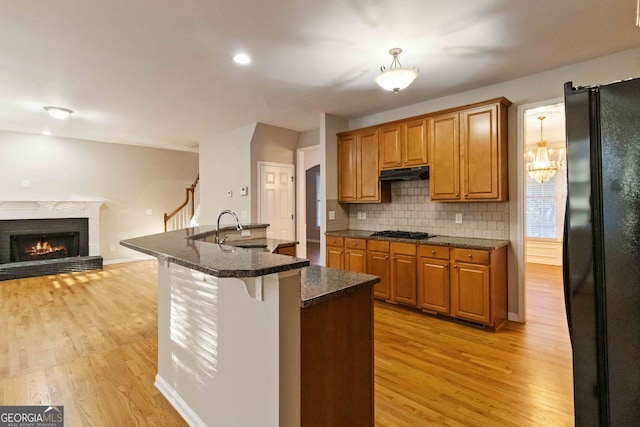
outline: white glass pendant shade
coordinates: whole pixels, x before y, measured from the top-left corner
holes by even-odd
[[[403,68],[398,59],[398,55],[403,51],[399,48],[394,48],[388,51],[393,56],[393,60],[389,68],[381,67],[381,72],[375,78],[376,83],[385,90],[397,93],[410,85],[414,81],[418,74],[418,69],[414,68]]]
[[[51,117],[62,120],[68,118],[71,113],[73,113],[73,111],[72,110],[60,107],[48,106],[44,106],[46,107],[43,107]]]
[[[376,76],[375,80],[378,85],[384,89],[390,91],[397,92],[406,88],[414,81],[418,74],[416,70],[405,68],[397,68],[391,69],[382,72]]]

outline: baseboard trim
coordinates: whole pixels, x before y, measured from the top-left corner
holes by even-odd
[[[190,426],[195,426],[208,427],[184,401],[173,388],[173,387],[157,374],[155,378],[154,385]]]
[[[511,312],[509,312],[508,315],[508,320],[520,323],[525,323],[525,321],[520,319],[520,318],[519,314]]]
[[[105,260],[102,265],[106,265],[117,264],[139,261],[156,259],[156,257],[155,257],[147,255],[141,255],[141,256],[126,258],[119,259]]]

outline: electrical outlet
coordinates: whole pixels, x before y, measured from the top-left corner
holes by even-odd
[[[462,213],[456,213],[455,218],[455,223],[458,224],[462,224],[463,222],[462,217]]]
[[[230,197],[232,197],[232,190],[228,190],[227,192],[227,196]]]
[[[362,219],[366,219],[367,217],[366,212],[362,212]]]
[[[31,186],[31,182],[32,181],[24,179],[26,180],[21,180],[21,187],[26,188],[32,187]]]
[[[362,212],[357,212],[357,219],[362,219]]]
[[[242,210],[241,213],[241,218],[247,218],[247,212],[246,210]]]
[[[328,219],[331,220],[335,220],[335,211],[328,211]]]
[[[241,232],[241,237],[249,237],[250,235],[250,230],[244,230],[244,228]]]
[[[109,246],[111,252],[115,252],[116,248],[115,244],[110,244],[110,248]]]

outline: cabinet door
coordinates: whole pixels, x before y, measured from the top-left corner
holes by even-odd
[[[357,154],[357,172],[356,176],[357,190],[357,201],[372,202],[380,201],[380,184],[379,180],[378,147],[378,139],[376,130],[358,135]]]
[[[344,249],[341,247],[333,247],[327,246],[326,266],[331,268],[344,269]]]
[[[427,120],[417,120],[403,125],[403,135],[402,154],[403,166],[423,166],[427,165],[428,156],[427,155]]]
[[[456,317],[472,321],[489,324],[490,320],[490,291],[489,286],[490,282],[489,271],[489,266],[485,265],[455,262],[452,277],[452,314]]]
[[[450,284],[449,261],[432,258],[420,257],[418,267],[418,307],[436,312],[450,314]]]
[[[391,125],[379,129],[379,143],[380,169],[393,169],[402,167],[402,149],[401,145],[402,141],[402,125]]]
[[[356,187],[356,172],[357,167],[356,158],[356,151],[357,147],[355,133],[350,135],[341,137],[338,141],[338,202],[352,202],[356,201],[357,192]]]
[[[345,253],[345,269],[351,271],[361,273],[366,273],[366,252],[363,250],[348,249]]]
[[[380,252],[374,252],[368,251],[367,268],[367,273],[381,277],[381,281],[373,286],[373,293],[374,297],[386,300],[391,299],[389,280],[390,276],[390,262],[388,253]]]
[[[429,146],[430,176],[429,183],[431,200],[458,200],[460,197],[460,167],[459,160],[460,156],[459,131],[459,118],[458,113],[452,113],[435,117],[429,120]]]
[[[417,257],[398,254],[393,254],[392,265],[392,300],[398,303],[413,306],[417,306]]]
[[[498,163],[503,160],[499,157],[497,117],[498,111],[498,105],[491,105],[461,112],[461,130],[460,141],[461,151],[460,156],[462,165],[463,197],[468,200],[479,199],[497,199],[499,195],[499,173],[502,166]]]

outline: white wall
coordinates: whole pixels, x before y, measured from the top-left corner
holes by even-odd
[[[517,111],[519,105],[554,99],[564,96],[564,82],[572,81],[574,86],[582,86],[612,82],[612,81],[640,76],[640,49],[634,49],[567,66],[474,90],[358,118],[349,122],[349,129],[354,129],[465,105],[502,96],[513,102],[509,110],[509,163],[510,225],[511,245],[509,249],[509,311],[511,320],[520,319],[520,313],[525,311],[519,296],[523,289],[524,244],[517,231],[523,227],[522,198],[518,171],[522,172],[522,141],[517,138]],[[335,184],[331,175],[325,175],[327,179],[327,199],[334,196]],[[429,78],[425,75],[417,78]],[[327,149],[335,150],[334,146]]]
[[[200,181],[201,217],[200,224],[215,224],[220,210],[231,209],[241,216],[241,222],[245,223],[251,222],[251,197],[239,195],[240,186],[249,186],[249,194],[256,190],[251,181],[251,171],[250,158],[251,142],[257,123],[251,124],[234,130],[225,134],[209,138],[200,143],[199,149],[200,153],[199,161],[200,165]],[[221,221],[225,224],[230,223],[231,216],[225,215]],[[227,190],[232,190],[232,197],[227,196]]]
[[[90,200],[103,202],[100,213],[100,253],[107,262],[115,260],[139,257],[138,253],[119,245],[120,240],[163,231],[163,214],[171,212],[184,201],[186,188],[192,184],[198,172],[198,154],[194,153],[38,135],[0,131],[0,201],[13,201]],[[28,188],[21,187],[21,180],[29,180],[32,186]],[[147,209],[151,209],[152,215],[144,214]],[[110,250],[112,244],[115,251]]]

